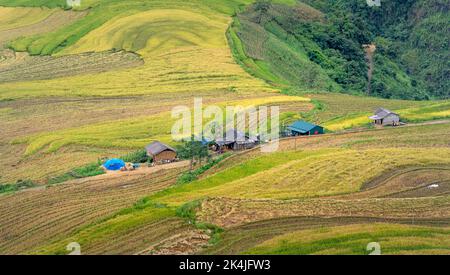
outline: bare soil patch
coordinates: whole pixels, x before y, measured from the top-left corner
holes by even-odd
[[[192,229],[187,230],[173,235],[151,246],[144,250],[136,254],[141,255],[189,255],[194,254],[199,251],[208,244],[209,238],[211,237],[204,232],[200,230]]]

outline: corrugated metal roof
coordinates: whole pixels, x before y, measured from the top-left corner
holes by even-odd
[[[384,108],[379,108],[375,111],[375,115],[370,117],[370,119],[377,120],[386,118],[388,115],[393,114],[398,116],[399,115],[395,113],[388,110]]]
[[[230,129],[222,136],[220,136],[220,135],[216,137],[216,143],[219,145],[227,145],[235,143],[235,142],[240,143],[255,143],[259,140],[250,137],[243,132],[236,129]]]
[[[317,127],[322,127],[317,125],[316,125],[303,121],[300,120],[295,122],[291,125],[287,127],[289,130],[298,132],[302,133],[306,133],[311,131],[312,130]]]
[[[146,146],[146,149],[148,153],[152,155],[156,155],[166,150],[168,150],[176,152],[176,150],[169,146],[162,143],[158,141],[156,141]]]

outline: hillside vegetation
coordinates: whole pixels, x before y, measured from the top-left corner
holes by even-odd
[[[449,19],[448,6],[445,0],[427,1],[391,1],[383,2],[381,7],[369,7],[365,1],[354,0],[350,1],[302,1],[293,8],[261,0],[236,17],[230,35],[234,42],[237,58],[256,75],[272,83],[289,84],[300,90],[337,91],[348,93],[361,93],[388,98],[413,99],[448,98],[450,87],[448,77],[449,71],[447,61],[449,55],[448,28]],[[368,66],[365,45],[375,44],[374,62],[370,85],[368,81]]]

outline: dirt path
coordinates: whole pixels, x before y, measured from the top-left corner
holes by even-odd
[[[373,59],[376,49],[376,45],[374,44],[367,44],[369,45],[364,45],[364,47],[366,54],[366,58],[368,65],[368,71],[367,75],[368,77],[368,81],[367,94],[370,95],[372,90],[371,83],[372,78],[374,69],[374,63]]]
[[[438,120],[428,121],[420,123],[415,123],[407,124],[403,126],[399,126],[402,127],[410,127],[419,126],[430,125],[434,125],[445,124],[450,123],[450,120],[448,119],[444,120]]]

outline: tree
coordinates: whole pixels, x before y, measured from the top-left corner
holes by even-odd
[[[183,145],[181,145],[177,146],[177,148],[178,156],[182,159],[189,159],[190,161],[190,171],[192,171],[194,162],[194,160],[198,160],[200,164],[204,158],[209,158],[209,154],[208,147],[202,144],[202,142],[198,141],[196,141],[193,136],[189,141],[185,141]]]
[[[256,2],[254,7],[255,11],[259,12],[258,21],[258,22],[256,23],[261,24],[263,16],[268,12],[271,7],[271,5],[270,1],[266,0],[258,0],[260,1]]]

